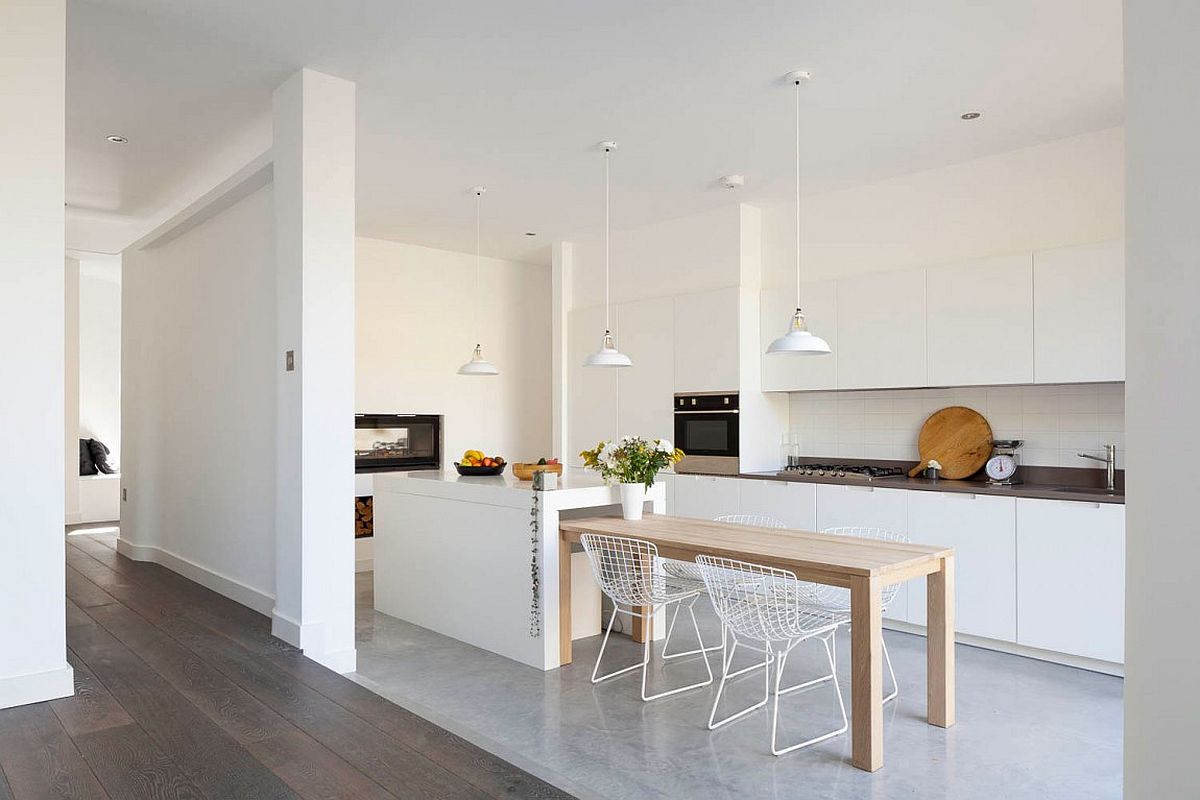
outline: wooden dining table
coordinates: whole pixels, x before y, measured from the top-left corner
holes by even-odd
[[[571,544],[579,542],[584,532],[641,539],[655,544],[661,557],[689,561],[702,554],[730,558],[792,571],[799,579],[849,589],[851,645],[851,710],[852,764],[871,773],[883,767],[883,726],[882,624],[881,591],[883,587],[922,577],[927,581],[927,723],[946,729],[955,723],[954,694],[954,552],[952,548],[873,540],[786,529],[770,529],[648,513],[642,520],[632,521],[611,517],[595,517],[563,521],[560,525],[559,593],[560,661],[564,666],[572,661],[571,600]],[[635,630],[635,636],[653,637],[650,630]]]

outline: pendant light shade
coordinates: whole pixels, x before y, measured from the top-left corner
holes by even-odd
[[[477,342],[473,352],[472,358],[458,369],[458,374],[470,376],[490,376],[499,374],[499,370],[483,357],[481,344]],[[475,261],[476,271],[475,282],[476,304],[480,304],[480,203],[482,195],[487,190],[483,187],[474,187],[472,191],[476,198],[476,246]],[[479,336],[479,321],[482,317],[482,312],[476,312],[477,340]]]
[[[616,349],[610,326],[610,203],[609,180],[609,153],[618,146],[613,141],[604,141],[599,144],[604,151],[605,181],[605,328],[600,349],[585,358],[583,367],[608,367],[612,368],[627,367],[632,365],[631,359]]]
[[[804,71],[795,71],[786,76],[787,80],[796,86],[795,144],[795,197],[796,219],[795,235],[796,257],[796,309],[790,320],[785,334],[771,342],[767,349],[767,354],[821,355],[831,353],[831,348],[826,341],[808,331],[806,321],[800,305],[801,281],[801,224],[800,99],[800,87],[811,78],[811,73]]]

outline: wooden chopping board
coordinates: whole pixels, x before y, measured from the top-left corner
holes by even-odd
[[[918,442],[920,461],[909,473],[909,477],[915,477],[923,471],[930,460],[937,460],[941,465],[941,477],[953,480],[964,479],[975,473],[984,466],[992,451],[993,434],[989,424],[983,416],[972,409],[961,406],[951,406],[933,413],[925,422],[920,432]]]

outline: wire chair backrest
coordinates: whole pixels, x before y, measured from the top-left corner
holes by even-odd
[[[653,543],[637,539],[599,534],[586,533],[581,536],[581,543],[587,555],[595,578],[604,593],[618,603],[634,606],[642,606],[660,602],[657,598],[661,593],[655,591],[656,585],[661,584],[661,576],[656,577],[657,548]]]
[[[897,543],[908,543],[912,540],[907,534],[882,528],[859,526],[836,526],[823,529],[822,533],[831,535]],[[805,583],[806,592],[820,605],[830,611],[845,612],[850,611],[850,595],[847,589],[812,583]],[[881,591],[881,607],[886,608],[894,599],[900,587],[899,583],[883,587]]]
[[[696,560],[714,608],[723,623],[737,635],[761,641],[775,641],[797,638],[814,630],[829,627],[830,618],[811,605],[794,573],[763,565],[710,555],[699,555]]]
[[[736,524],[764,528],[783,529],[787,526],[781,521],[776,518],[770,516],[755,514],[728,514],[715,517],[713,521],[730,524]]]

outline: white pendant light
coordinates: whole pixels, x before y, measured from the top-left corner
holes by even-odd
[[[632,365],[630,358],[616,349],[610,326],[610,230],[609,153],[618,146],[612,141],[600,142],[600,147],[604,150],[605,180],[605,329],[600,349],[586,357],[584,367],[628,367]]]
[[[493,376],[499,374],[499,370],[482,356],[481,343],[478,343],[482,314],[478,309],[480,302],[480,203],[482,195],[487,191],[484,187],[479,186],[472,189],[476,197],[476,216],[475,287],[477,311],[475,315],[477,331],[477,341],[473,353],[472,358],[458,369],[458,374],[472,376]]]
[[[831,348],[825,340],[809,332],[800,305],[801,277],[801,202],[800,121],[800,87],[811,78],[811,73],[804,71],[794,71],[786,76],[787,80],[794,84],[796,88],[795,146],[796,150],[795,177],[796,223],[796,307],[785,334],[771,342],[767,349],[768,354],[783,353],[801,355],[821,355],[831,353]]]

